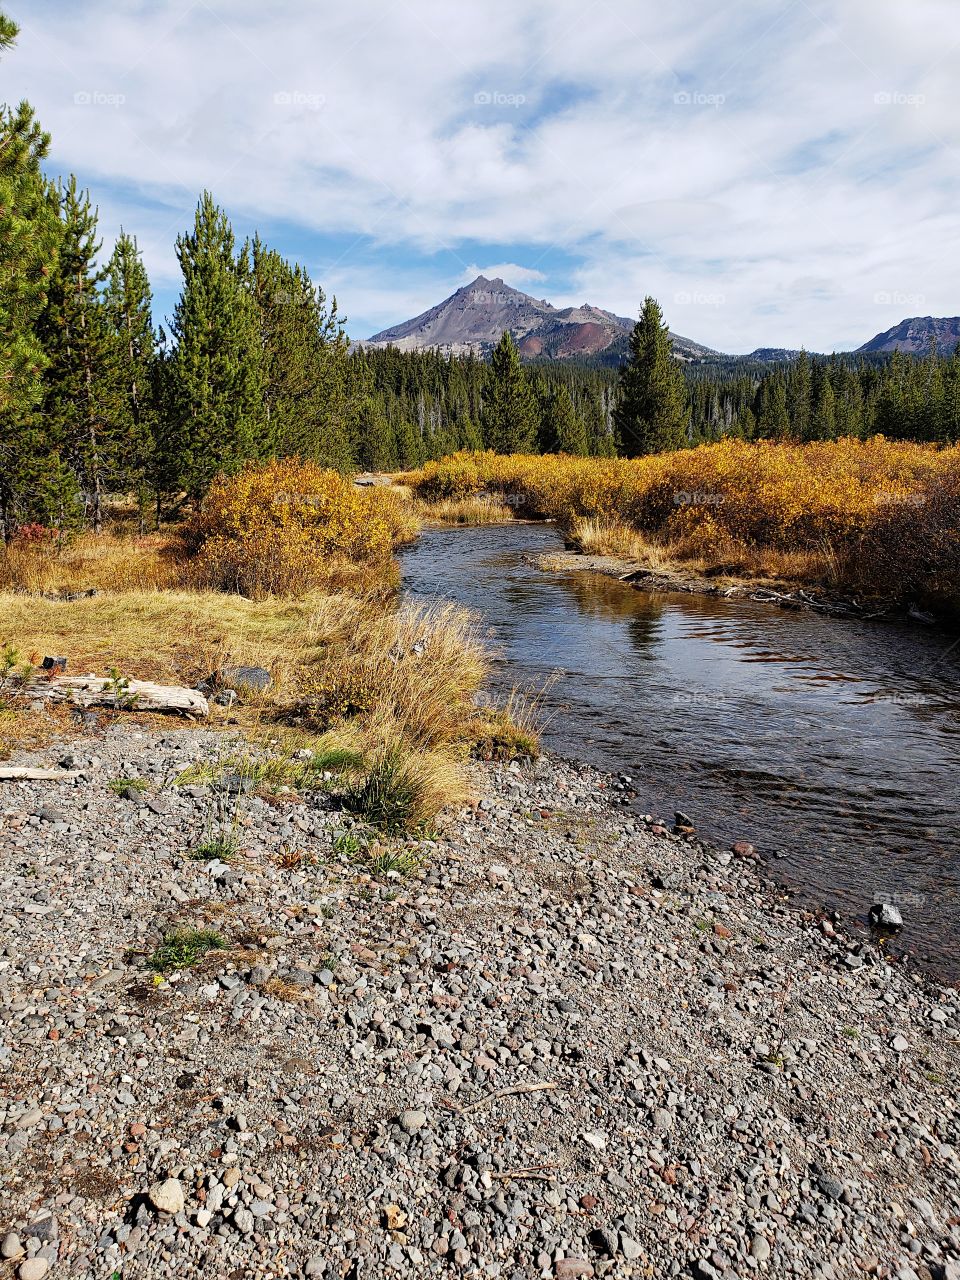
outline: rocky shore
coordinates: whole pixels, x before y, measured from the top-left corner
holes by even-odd
[[[221,769],[232,743],[215,731],[126,724],[14,762],[69,768],[72,779],[0,783],[0,1276],[144,1280],[193,1277],[619,1277],[960,1279],[960,997],[888,964],[874,944],[832,936],[830,924],[799,915],[749,852],[713,849],[640,813],[629,783],[548,756],[529,766],[476,766],[477,801],[430,840],[365,845],[331,790],[256,795]],[[241,841],[232,861],[193,859],[225,797]],[[211,947],[194,967],[175,968],[178,947],[199,936]]]

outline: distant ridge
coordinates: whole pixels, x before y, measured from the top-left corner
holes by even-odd
[[[510,330],[524,360],[577,360],[616,365],[627,353],[627,341],[636,321],[587,303],[561,309],[510,286],[501,278],[480,276],[419,316],[378,332],[357,346],[379,348],[393,346],[403,351],[435,349],[450,355],[488,356],[505,330]],[[887,355],[895,351],[924,356],[933,337],[940,355],[950,355],[960,341],[960,318],[917,317],[906,319],[845,355]],[[727,355],[683,336],[671,332],[674,354],[686,363],[737,365],[783,363],[799,356],[799,348],[761,347],[746,355]]]
[[[898,325],[877,335],[857,350],[863,353],[889,353],[900,351],[922,356],[929,350],[931,338],[935,339],[938,353],[943,356],[951,355],[960,340],[960,317],[937,318],[933,317],[916,317],[903,320]]]

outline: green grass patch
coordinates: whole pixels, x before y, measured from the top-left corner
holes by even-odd
[[[153,970],[162,974],[195,966],[209,951],[224,949],[227,945],[226,941],[218,932],[208,929],[202,930],[183,928],[165,933],[160,944],[148,959],[148,966]]]
[[[367,841],[357,833],[353,831],[339,831],[333,839],[332,849],[335,855],[343,857],[354,858],[363,852],[367,846]]]
[[[218,860],[226,863],[232,861],[239,849],[239,839],[234,833],[227,833],[206,840],[191,850],[188,855],[189,859],[195,861],[211,861]]]
[[[111,780],[108,784],[108,789],[118,795],[122,795],[129,787],[143,794],[149,790],[150,784],[146,779],[135,777],[122,777]]]
[[[394,833],[407,830],[415,824],[421,812],[423,797],[421,784],[399,751],[393,751],[381,757],[362,780],[349,788],[344,797],[345,806],[380,831]]]
[[[408,849],[398,849],[394,850],[384,849],[363,862],[363,866],[374,875],[386,875],[390,873],[395,873],[403,877],[412,876],[420,869],[421,863],[419,858],[415,852]]]

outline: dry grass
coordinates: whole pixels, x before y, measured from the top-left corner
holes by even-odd
[[[416,515],[425,522],[446,525],[478,526],[507,523],[514,519],[513,509],[496,495],[476,495],[467,497],[415,502]]]
[[[476,618],[450,605],[388,609],[373,597],[314,593],[303,598],[254,600],[219,592],[157,591],[104,592],[91,598],[63,601],[0,593],[0,644],[11,643],[27,658],[52,653],[68,655],[71,671],[105,673],[112,667],[131,677],[192,686],[228,662],[261,665],[271,671],[274,682],[268,693],[225,711],[213,707],[214,717],[233,719],[261,745],[272,739],[275,754],[288,754],[283,725],[294,725],[289,738],[328,751],[352,752],[365,761],[368,774],[375,774],[387,759],[400,761],[408,797],[408,825],[431,822],[443,808],[463,803],[470,795],[464,763],[478,742],[490,739],[490,725],[473,703],[487,673],[487,657]],[[43,739],[40,718],[17,710],[0,717],[0,749],[27,744],[28,729],[37,744]],[[508,715],[498,723],[498,755],[529,754],[529,734],[512,732]]]
[[[230,719],[262,747],[268,732],[275,765],[290,770],[286,738],[308,735],[311,746],[355,761],[345,775],[362,811],[392,813],[391,826],[430,823],[442,808],[465,801],[469,793],[464,764],[478,740],[492,735],[473,702],[487,674],[487,655],[476,617],[451,605],[395,608],[389,588],[396,570],[389,549],[413,536],[420,523],[408,496],[398,489],[358,493],[329,473],[277,466],[250,472],[227,484],[204,517],[212,526],[205,541],[195,526],[146,537],[83,534],[61,549],[48,542],[12,548],[0,561],[0,641],[36,665],[44,654],[67,655],[70,673],[119,671],[124,676],[192,687],[229,663],[266,667],[274,678],[269,690],[226,711],[212,706],[211,721]],[[41,740],[54,721],[15,710],[2,712],[0,751]],[[234,558],[251,580],[248,594],[237,593],[238,582],[203,582],[215,539],[238,552]],[[526,755],[530,738],[502,712],[497,723],[498,751]]]
[[[266,666],[282,689],[292,682],[306,652],[343,630],[359,607],[355,599],[318,595],[299,600],[252,601],[243,597],[212,592],[137,590],[122,592],[104,592],[92,598],[58,601],[17,594],[0,594],[0,643],[11,643],[24,654],[67,654],[72,672],[94,671],[101,675],[114,666],[126,674],[167,683],[191,685],[227,661]]]
[[[99,536],[89,533],[80,534],[59,547],[53,540],[39,544],[0,546],[0,591],[10,591],[58,595],[88,591],[144,591],[157,590],[176,585],[184,573],[183,548],[175,532],[169,531],[137,538],[111,531]]]
[[[581,553],[599,556],[607,556],[638,564],[651,571],[667,574],[681,570],[713,577],[723,575],[734,577],[759,578],[794,584],[817,582],[832,586],[837,584],[840,578],[836,557],[829,548],[785,550],[773,547],[746,546],[731,538],[717,540],[709,555],[679,539],[675,540],[654,539],[619,521],[576,518],[567,532],[570,543]]]
[[[477,620],[469,612],[449,604],[404,606],[395,612],[375,612],[365,617],[365,625],[353,628],[342,644],[328,653],[305,678],[298,699],[316,728],[322,729],[359,713],[379,718],[389,738],[391,724],[412,744],[432,747],[462,738],[465,711],[472,706],[472,697],[487,675],[487,658]]]
[[[428,501],[459,500],[494,492],[531,514],[555,519],[565,531],[579,530],[584,549],[645,560],[655,545],[661,558],[716,574],[761,574],[888,598],[893,597],[960,614],[960,446],[945,448],[879,438],[807,443],[725,441],[637,459],[605,459],[461,452],[405,477],[416,494]],[[629,537],[629,529],[641,536],[638,544]]]
[[[643,562],[650,545],[636,529],[620,521],[591,519],[581,517],[575,519],[569,528],[568,537],[578,550],[586,554],[610,556]]]

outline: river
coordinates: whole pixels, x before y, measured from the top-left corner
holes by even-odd
[[[840,911],[846,923],[866,922],[869,905],[878,896],[898,904],[907,923],[896,945],[939,979],[960,981],[960,647],[940,629],[841,620],[740,600],[686,594],[642,592],[596,573],[543,573],[530,558],[563,547],[552,525],[516,525],[426,530],[402,555],[403,582],[410,598],[449,598],[482,614],[497,652],[493,685],[498,690],[541,688],[553,672],[563,673],[543,697],[545,747],[632,778],[638,809],[672,818],[677,808],[692,816],[702,838],[716,842],[748,839],[768,858],[771,872],[810,905]]]

